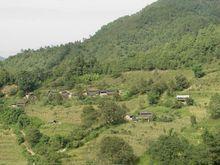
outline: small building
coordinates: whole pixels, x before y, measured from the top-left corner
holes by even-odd
[[[11,105],[12,108],[25,108],[26,104],[27,106],[28,100],[26,99],[22,99],[24,100],[21,100],[17,102],[16,103]]]
[[[124,120],[128,121],[132,121],[133,120],[133,116],[131,115],[126,115],[124,118]]]
[[[146,120],[149,122],[153,120],[154,116],[155,115],[151,112],[140,112],[139,115],[139,119]]]
[[[119,91],[117,90],[100,90],[99,93],[100,96],[111,96],[117,94],[119,94]]]
[[[99,91],[95,90],[89,90],[87,91],[86,91],[84,95],[93,97],[99,95]]]
[[[25,99],[31,101],[35,101],[37,98],[34,94],[33,92],[26,94],[24,98]]]
[[[72,98],[73,94],[70,92],[66,90],[64,91],[59,92],[59,93],[64,99],[68,99]]]
[[[190,96],[188,95],[177,95],[176,98],[178,101],[182,101],[183,102],[187,101],[188,98],[189,100]]]
[[[124,118],[124,120],[129,122],[132,121],[137,122],[137,118],[133,115],[126,115]]]

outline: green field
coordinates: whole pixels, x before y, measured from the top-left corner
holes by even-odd
[[[18,145],[16,139],[16,135],[13,134],[11,130],[5,130],[1,124],[0,127],[0,164],[3,165],[25,165],[27,164],[27,160],[24,157],[22,151],[23,150],[21,146]]]

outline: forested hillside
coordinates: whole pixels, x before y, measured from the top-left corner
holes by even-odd
[[[47,47],[35,51],[31,50],[26,50],[20,53],[16,57],[11,57],[4,62],[3,66],[10,71],[33,70],[41,69],[49,71],[52,69],[62,73],[69,72],[74,69],[78,57],[88,59],[89,57],[96,58],[97,62],[100,67],[99,72],[109,73],[113,72],[129,70],[152,69],[156,68],[163,69],[172,69],[182,67],[187,67],[199,63],[208,63],[219,58],[220,46],[220,29],[219,25],[220,21],[220,4],[218,0],[159,0],[159,1],[145,8],[141,11],[131,16],[126,16],[115,21],[103,27],[91,38],[83,42],[78,42],[51,48]]]

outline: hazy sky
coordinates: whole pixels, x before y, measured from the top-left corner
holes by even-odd
[[[6,57],[10,55],[13,55],[23,49],[31,48],[35,49],[47,45],[55,45],[63,43],[72,42],[84,38],[88,38],[88,36],[93,34],[104,25],[122,16],[133,14],[156,0],[0,0],[0,56]]]

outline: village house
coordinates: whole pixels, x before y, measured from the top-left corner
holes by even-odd
[[[145,120],[147,120],[149,122],[153,120],[154,116],[155,115],[151,112],[140,112],[139,115],[138,119]]]
[[[109,96],[114,95],[119,93],[116,89],[115,91],[113,90],[100,90],[99,93],[100,96]]]
[[[84,93],[85,96],[89,96],[93,97],[99,95],[99,91],[95,90],[89,90]]]
[[[23,99],[19,101],[14,104],[11,105],[12,108],[25,108],[26,104],[27,106],[28,100],[27,99]]]
[[[133,120],[132,115],[126,115],[124,118],[124,120],[128,121],[132,121]]]
[[[24,98],[25,99],[31,101],[35,101],[37,98],[34,94],[33,92],[26,94]]]
[[[188,95],[177,95],[176,98],[178,101],[185,102],[187,101],[188,98],[189,100],[190,96]]]
[[[93,96],[91,97],[98,96],[111,96],[117,94],[119,94],[119,91],[117,90],[88,90],[83,94],[86,96]]]
[[[72,98],[73,94],[70,92],[66,90],[64,91],[59,92],[59,93],[64,99],[68,99]]]

